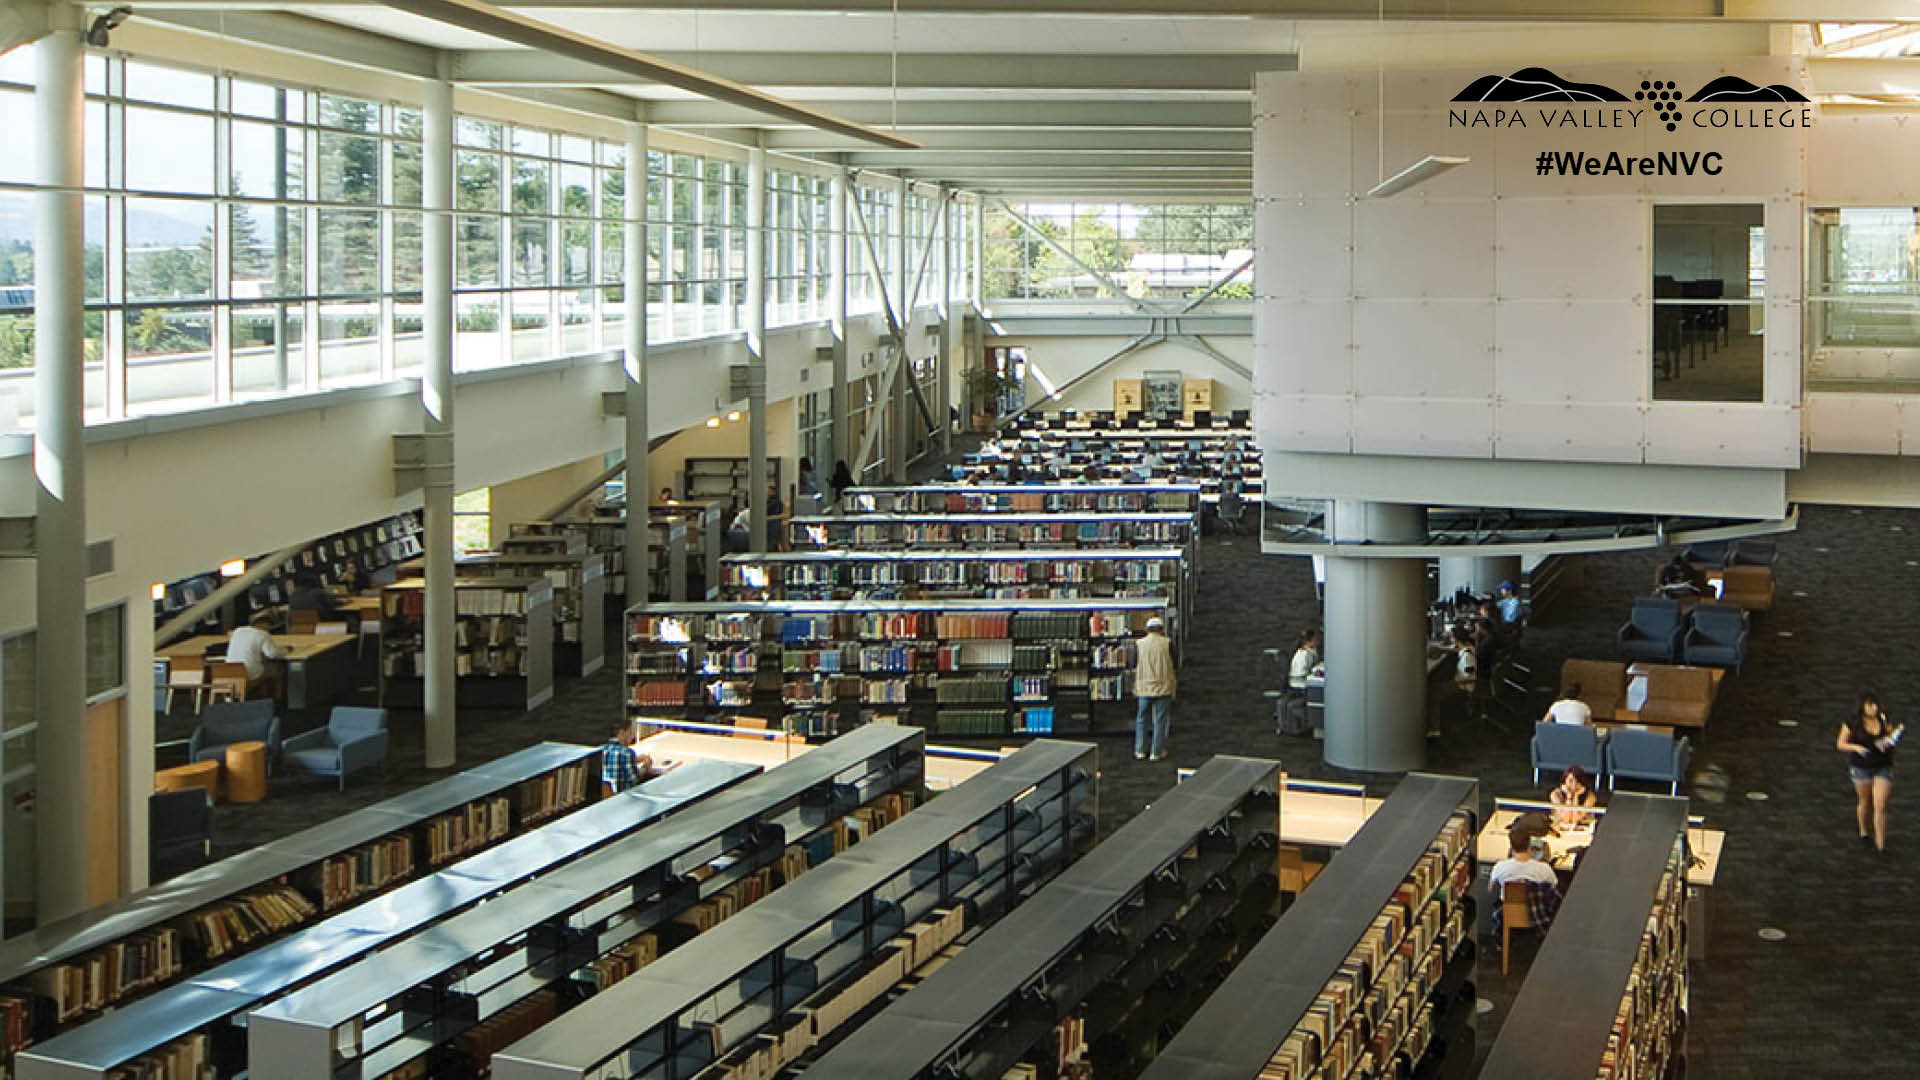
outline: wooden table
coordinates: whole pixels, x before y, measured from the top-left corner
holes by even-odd
[[[210,760],[156,771],[154,775],[155,792],[168,792],[199,788],[205,791],[209,803],[218,801],[221,764],[217,761]]]
[[[343,598],[335,598],[333,602],[336,610],[343,614],[352,613],[359,615],[364,620],[378,620],[381,616],[381,598],[377,595],[356,595]]]
[[[1379,807],[1383,800],[1357,795],[1301,790],[1288,786],[1283,782],[1280,804],[1280,843],[1299,846],[1344,847]]]
[[[355,649],[345,647],[357,645],[354,635],[275,634],[272,639],[287,655],[283,661],[286,667],[285,692],[287,706],[291,708],[321,707],[352,691],[355,678]],[[155,651],[154,656],[169,660],[170,667],[180,664],[199,664],[210,647],[224,647],[228,638],[218,635],[201,635],[179,641]]]
[[[816,747],[797,737],[738,737],[679,730],[664,730],[635,743],[635,750],[652,758],[656,768],[668,768],[687,760],[709,759],[754,764],[770,769],[812,751]],[[935,791],[950,788],[991,766],[992,760],[980,756],[952,757],[928,753],[925,766],[927,787]]]
[[[1628,682],[1625,697],[1611,719],[1594,718],[1594,726],[1606,729],[1629,726],[1643,726],[1670,730],[1676,728],[1705,729],[1705,720],[1698,724],[1684,723],[1645,723],[1640,720],[1638,710],[1626,704],[1637,699],[1644,704],[1649,672],[1657,668],[1684,668],[1690,665],[1665,665],[1641,661],[1627,667]],[[1701,666],[1697,669],[1708,672],[1710,681],[1709,715],[1726,672],[1724,668]]]
[[[1687,876],[1689,886],[1710,887],[1716,881],[1718,864],[1725,840],[1725,832],[1696,826],[1688,828],[1688,843],[1691,853],[1700,863],[1689,867]],[[1509,850],[1508,830],[1524,810],[1496,809],[1476,839],[1476,860],[1487,866],[1507,857]],[[1570,869],[1572,851],[1592,843],[1593,829],[1571,829],[1561,825],[1559,836],[1548,840],[1555,855],[1554,862],[1556,869]]]
[[[228,801],[236,803],[252,803],[265,800],[267,792],[267,744],[260,741],[243,741],[229,744],[225,748],[224,761],[226,773],[226,793]]]

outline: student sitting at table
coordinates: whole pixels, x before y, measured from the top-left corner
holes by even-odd
[[[289,597],[287,604],[289,611],[312,611],[318,614],[318,621],[327,622],[340,621],[341,615],[327,591],[315,576],[303,574],[296,579],[296,587]]]
[[[1592,722],[1592,714],[1591,707],[1581,699],[1582,687],[1579,682],[1575,681],[1569,683],[1564,693],[1552,703],[1541,721],[1569,725],[1586,725]]]
[[[269,697],[278,697],[280,690],[280,677],[277,669],[269,666],[268,661],[284,660],[288,654],[271,636],[272,618],[262,615],[255,618],[251,624],[238,627],[231,632],[226,647],[226,661],[244,664],[250,689],[255,684],[265,685]]]
[[[1695,567],[1681,554],[1676,554],[1656,575],[1656,592],[1661,595],[1678,599],[1710,595],[1712,590],[1704,572]]]
[[[1554,812],[1554,824],[1569,827],[1583,827],[1591,823],[1593,816],[1582,809],[1596,807],[1598,802],[1589,773],[1579,765],[1571,765],[1564,771],[1560,783],[1550,792],[1550,803],[1563,808]]]
[[[1547,858],[1547,850],[1544,840],[1528,842],[1519,837],[1510,839],[1510,855],[1496,863],[1490,873],[1490,885],[1495,904],[1500,901],[1506,883],[1517,881],[1538,883],[1558,887],[1558,879]]]

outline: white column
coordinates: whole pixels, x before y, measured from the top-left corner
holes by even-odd
[[[649,423],[646,372],[647,327],[646,232],[648,127],[637,122],[626,124],[624,255],[624,375],[627,526],[625,556],[628,605],[648,602],[650,577],[648,509],[652,489],[648,459]]]
[[[85,628],[84,342],[83,331],[83,97],[80,7],[49,5],[52,30],[36,44],[36,131],[39,191],[35,195],[35,323],[36,631],[35,714],[39,724],[37,757],[38,919],[42,925],[86,907],[87,816],[94,799],[116,798],[112,781],[95,791],[86,757]]]
[[[984,311],[984,199],[976,194],[970,205],[970,221],[971,227],[969,239],[973,272],[970,285],[972,305],[976,311]]]
[[[1326,684],[1324,757],[1329,764],[1358,771],[1400,772],[1425,766],[1426,679],[1425,562],[1421,559],[1389,559],[1336,556],[1328,558],[1325,597]],[[1334,505],[1331,531],[1336,541],[1423,542],[1427,536],[1425,507],[1340,499]]]
[[[938,389],[935,405],[940,451],[943,460],[951,451],[951,431],[950,412],[952,401],[951,374],[952,357],[957,339],[957,312],[952,302],[954,259],[956,247],[951,226],[957,208],[951,201],[951,193],[943,188],[938,201],[941,236],[939,249],[941,254],[938,305],[942,329],[937,369]]]
[[[833,341],[832,348],[830,402],[833,462],[815,463],[820,472],[830,475],[839,461],[850,461],[851,451],[849,408],[847,316],[848,304],[848,215],[849,181],[845,169],[839,169],[831,177],[830,198],[830,232],[829,288],[831,307],[830,328]]]
[[[889,455],[889,472],[894,482],[903,483],[907,481],[911,423],[910,384],[914,379],[910,346],[914,299],[910,294],[913,282],[912,249],[908,233],[908,201],[911,188],[905,177],[896,177],[895,232],[895,294],[898,306],[899,334],[896,344],[899,351],[899,359],[891,402],[892,442],[893,451]]]
[[[457,751],[453,505],[454,494],[453,311],[453,236],[452,219],[454,110],[452,83],[442,78],[424,84],[423,137],[423,333],[426,350],[421,388],[428,463],[423,486],[425,583],[424,626],[424,712],[425,764],[430,768],[452,767]]]
[[[765,221],[766,197],[766,158],[764,149],[756,145],[748,152],[746,283],[746,337],[749,371],[749,461],[750,551],[765,552],[767,545],[768,436],[766,410],[765,276],[766,262]]]

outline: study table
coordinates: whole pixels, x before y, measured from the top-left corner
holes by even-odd
[[[1626,669],[1628,681],[1624,698],[1611,718],[1594,718],[1595,727],[1608,728],[1636,725],[1672,730],[1678,728],[1704,730],[1707,721],[1705,713],[1697,722],[1685,717],[1664,718],[1658,721],[1641,721],[1640,712],[1648,700],[1650,676],[1655,670],[1686,671],[1704,671],[1707,676],[1707,692],[1705,702],[1709,715],[1727,670],[1719,667],[1663,664],[1643,661],[1633,663]]]
[[[742,729],[738,736],[701,731],[666,729],[635,742],[635,750],[650,757],[656,769],[666,769],[688,760],[718,760],[758,765],[768,770],[818,748],[800,737]],[[947,790],[991,766],[999,757],[997,753],[929,746],[925,764],[926,787],[933,790]]]
[[[315,708],[324,706],[353,690],[356,677],[357,638],[346,634],[274,634],[271,639],[286,655],[281,662],[285,664],[284,695],[287,708]],[[209,650],[222,651],[228,639],[220,635],[198,635],[155,650],[154,657],[168,660],[170,672],[184,666],[200,666]]]
[[[1706,828],[1694,817],[1686,834],[1691,861],[1687,873],[1688,895],[1688,920],[1694,928],[1689,935],[1689,954],[1698,959],[1705,956],[1708,922],[1707,889],[1714,885],[1725,840],[1725,831]],[[1510,853],[1508,830],[1521,814],[1534,811],[1551,812],[1557,808],[1546,802],[1496,799],[1494,811],[1476,839],[1476,861],[1487,869]],[[1594,824],[1577,827],[1557,825],[1558,834],[1547,839],[1555,870],[1571,871],[1573,853],[1593,843]],[[1600,806],[1587,819],[1594,823],[1605,811]]]

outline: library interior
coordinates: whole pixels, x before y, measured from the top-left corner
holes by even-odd
[[[1908,619],[1920,605],[1920,433],[1920,194],[1920,2],[1908,0],[1017,0],[0,0],[0,1080],[1907,1080],[1920,1049],[1899,1008],[1920,956],[1911,916],[1920,834],[1894,767],[1920,680]]]

